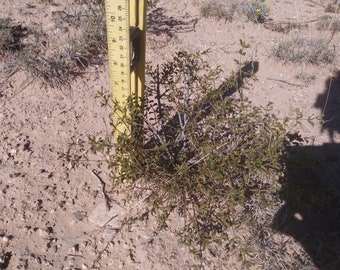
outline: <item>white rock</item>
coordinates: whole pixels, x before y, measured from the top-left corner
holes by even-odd
[[[11,149],[10,152],[11,156],[15,156],[17,152],[17,150],[15,149]]]
[[[101,226],[108,225],[115,228],[119,228],[121,226],[120,222],[125,215],[126,214],[126,210],[117,204],[113,203],[112,203],[109,211],[107,211],[105,203],[101,203],[95,208],[89,216],[89,221],[97,225]]]
[[[39,228],[37,231],[39,235],[43,237],[47,237],[49,234],[46,230]]]
[[[9,240],[10,239],[6,236],[3,236],[2,239],[3,242],[8,242]]]

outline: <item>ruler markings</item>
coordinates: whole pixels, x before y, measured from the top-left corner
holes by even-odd
[[[110,71],[111,78],[110,81],[113,99],[120,103],[124,103],[130,94],[130,44],[130,36],[129,30],[130,26],[129,19],[129,0],[113,0],[116,2],[110,1],[106,2],[107,31],[108,37],[108,47]]]
[[[120,133],[124,133],[131,134],[131,128],[123,124],[125,115],[123,115],[127,108],[127,100],[130,96],[135,97],[137,101],[135,105],[142,109],[143,105],[142,102],[144,86],[145,62],[145,27],[146,5],[146,0],[105,0],[106,21],[107,25],[108,48],[110,77],[110,84],[113,101],[123,110],[114,112],[113,121],[115,128],[114,140],[116,140]]]

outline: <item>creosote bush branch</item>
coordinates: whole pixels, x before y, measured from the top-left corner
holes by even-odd
[[[118,122],[125,124],[132,129],[132,134],[114,134],[117,138],[114,155],[110,154],[113,148],[113,139],[91,138],[90,142],[92,151],[104,152],[110,168],[119,168],[119,175],[112,174],[112,179],[116,190],[123,186],[128,189],[128,196],[132,198],[143,199],[151,213],[157,217],[159,229],[171,228],[171,216],[176,215],[184,222],[177,232],[183,242],[189,245],[193,251],[201,251],[213,242],[219,242],[228,238],[227,230],[230,226],[241,223],[247,213],[247,204],[254,201],[261,202],[265,205],[273,197],[277,195],[278,185],[278,176],[282,175],[285,169],[284,162],[287,145],[300,136],[288,136],[283,123],[265,109],[254,106],[246,97],[237,98],[230,96],[232,89],[240,91],[247,79],[254,77],[253,70],[235,73],[220,86],[216,88],[216,82],[222,71],[218,68],[213,70],[204,59],[208,51],[196,53],[178,52],[172,61],[156,67],[148,65],[144,103],[144,113],[137,104],[142,104],[131,96],[127,107],[121,108],[118,103],[113,102],[113,111],[119,111],[121,116]],[[106,94],[100,93],[104,106],[110,100]],[[241,41],[243,57],[248,45]],[[72,159],[72,151],[68,151],[67,158]],[[238,62],[241,68],[244,63]]]

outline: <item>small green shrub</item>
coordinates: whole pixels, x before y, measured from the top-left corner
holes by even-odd
[[[159,229],[171,227],[170,216],[179,215],[183,220],[183,226],[176,231],[183,242],[187,244],[195,251],[201,251],[211,243],[228,239],[227,231],[229,227],[241,223],[249,213],[249,204],[260,203],[259,209],[270,203],[277,192],[277,179],[284,169],[282,162],[287,141],[285,126],[266,110],[253,106],[247,98],[235,99],[230,97],[230,93],[239,89],[246,79],[253,76],[252,70],[235,73],[217,89],[215,83],[222,70],[211,68],[204,59],[205,52],[193,54],[185,52],[178,52],[173,60],[159,67],[148,66],[148,80],[144,102],[145,109],[143,114],[136,100],[131,98],[126,107],[120,107],[117,102],[113,102],[113,110],[120,115],[118,122],[125,124],[133,133],[114,134],[117,139],[113,156],[113,138],[89,138],[89,151],[94,153],[101,152],[106,156],[109,169],[120,169],[118,174],[111,174],[117,193],[122,186],[127,192],[127,199],[132,198],[142,199],[146,203],[149,212],[157,217]],[[78,152],[74,143],[63,157],[70,162],[78,162],[86,159],[86,147],[82,141]],[[110,99],[108,95],[101,93],[103,105],[108,104]]]
[[[269,13],[269,9],[264,1],[253,0],[251,1],[245,1],[244,6],[244,12],[249,20],[255,23],[261,23],[265,22],[266,18],[267,17]]]
[[[307,38],[299,36],[296,36],[288,40],[281,41],[271,50],[271,55],[285,62],[317,64],[321,62],[326,63],[330,63],[334,60],[335,54],[332,50],[329,49],[329,45],[330,41],[319,38]]]

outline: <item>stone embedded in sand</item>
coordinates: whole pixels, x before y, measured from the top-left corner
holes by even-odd
[[[76,211],[78,212],[74,212],[73,215],[76,220],[77,221],[81,221],[86,217],[87,213],[84,211]]]
[[[111,206],[108,212],[106,205],[105,203],[102,203],[97,206],[89,216],[89,221],[101,227],[105,225],[110,225],[111,227],[118,228],[122,225],[120,223],[125,214],[126,214],[126,210],[117,204],[115,203],[111,203]]]

